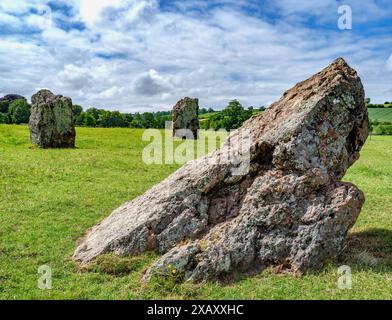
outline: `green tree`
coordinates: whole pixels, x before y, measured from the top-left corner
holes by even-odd
[[[371,121],[369,121],[368,124],[368,129],[369,133],[373,133],[374,129],[374,123]]]
[[[95,127],[96,125],[96,121],[93,115],[89,113],[85,113],[84,120],[84,125],[88,127]]]
[[[73,105],[73,114],[74,122],[75,122],[79,115],[83,112],[83,108],[79,105]]]
[[[251,117],[252,115],[252,111],[250,110],[245,110],[241,104],[238,100],[233,100],[231,101],[230,101],[228,106],[222,111],[223,119],[222,127],[226,129],[226,130],[235,129],[239,128],[243,123],[245,121]]]
[[[0,101],[0,113],[4,113],[4,114],[8,113],[9,107],[9,101]]]
[[[238,100],[232,100],[226,108],[220,112],[214,111],[209,117],[205,118],[200,121],[200,127],[203,129],[211,129],[218,130],[223,128],[227,130],[236,129],[240,127],[243,123],[245,121],[251,117],[254,111],[254,107],[250,107],[247,109],[244,108]]]
[[[9,108],[9,112],[8,112],[12,121],[12,123],[17,124],[28,123],[30,118],[31,110],[30,105],[25,101],[27,100],[19,99],[14,101],[10,104]]]
[[[85,124],[86,113],[85,112],[81,112],[77,118],[75,120],[75,125],[80,126],[84,126]]]
[[[6,113],[0,113],[0,124],[6,124],[10,122],[9,119],[9,115]]]
[[[134,113],[133,119],[130,124],[129,126],[132,128],[142,128],[142,118],[140,114],[141,113],[136,113],[135,115]]]
[[[392,135],[392,125],[390,124],[385,124],[377,126],[374,129],[374,133],[377,135]]]
[[[100,112],[99,118],[99,122],[100,126],[105,127],[127,127],[128,125],[123,115],[118,111],[112,111],[114,112],[108,111],[102,111],[104,112]]]
[[[99,119],[99,116],[102,111],[102,110],[95,108],[91,107],[86,110],[86,113],[93,115],[94,119],[95,117],[96,123]]]
[[[219,112],[215,113],[208,118],[208,128],[215,130],[219,130],[219,129],[223,128],[223,117],[221,112],[217,113]]]
[[[162,117],[159,113],[155,115],[155,124],[156,128],[160,129],[165,127],[165,121],[163,115]]]
[[[127,124],[127,126],[129,126],[133,119],[133,115],[130,113],[126,113],[122,115],[124,116],[123,117]]]
[[[142,114],[142,127],[145,128],[154,128],[156,123],[155,124],[155,119],[153,114],[149,112],[146,112]]]

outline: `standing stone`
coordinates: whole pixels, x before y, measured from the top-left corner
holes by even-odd
[[[359,157],[359,153],[368,135],[368,114],[364,102],[364,89],[356,71],[349,67],[340,57],[325,69],[286,92],[280,100],[274,103],[263,113],[246,121],[242,127],[230,135],[221,148],[202,158],[188,163],[145,194],[121,206],[89,232],[74,254],[74,259],[85,265],[100,254],[112,252],[122,255],[135,255],[148,250],[154,250],[164,255],[153,264],[144,277],[148,279],[154,272],[168,275],[173,268],[184,279],[198,281],[216,278],[237,272],[247,272],[275,266],[279,271],[285,269],[300,273],[322,267],[325,262],[335,258],[342,248],[348,231],[354,225],[364,202],[364,194],[352,183],[340,182],[346,171]],[[248,156],[236,161],[221,161],[229,155],[241,154],[244,141],[249,141]],[[239,175],[237,168],[247,164],[249,169]]]
[[[192,99],[187,97],[177,102],[177,103],[173,108],[172,116],[173,118],[173,136],[178,137],[184,139],[197,139],[198,137],[199,122],[198,117],[198,112],[199,108],[198,103],[198,99]]]
[[[33,94],[31,113],[29,125],[30,129],[30,139],[32,143],[44,148],[73,148],[75,145],[75,131],[73,117],[72,101],[70,98],[59,95],[55,95],[48,90],[41,90],[34,95]]]

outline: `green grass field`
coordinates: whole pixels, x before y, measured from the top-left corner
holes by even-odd
[[[207,119],[213,115],[217,113],[218,113],[218,111],[216,112],[205,113],[200,115],[199,114],[199,118],[200,120],[204,119]]]
[[[392,108],[368,108],[369,116],[370,119],[374,121],[376,120],[380,122],[392,122]],[[212,113],[207,113],[199,115],[199,119],[202,121],[211,117],[212,115],[218,113],[216,112],[210,112]],[[254,115],[259,113],[261,111],[254,111],[253,113]]]
[[[368,108],[369,116],[370,119],[374,121],[376,120],[380,122],[392,122],[392,108]]]
[[[175,170],[179,165],[146,165],[141,160],[142,149],[148,143],[141,140],[143,130],[123,129],[99,129],[77,128],[77,148],[70,150],[44,150],[33,147],[29,144],[28,130],[26,126],[0,125],[0,299],[9,299],[190,299],[392,299],[392,137],[375,136],[370,139],[363,150],[361,158],[350,170],[344,179],[358,185],[366,193],[366,203],[358,221],[350,235],[346,251],[339,263],[327,265],[323,270],[300,277],[284,274],[277,275],[267,270],[253,277],[243,277],[232,283],[222,284],[213,282],[198,284],[157,281],[147,284],[140,281],[143,270],[157,257],[152,253],[136,257],[120,258],[108,255],[101,258],[87,270],[81,269],[70,259],[79,239],[87,230],[124,202],[141,194]],[[352,267],[352,290],[340,290],[337,286],[338,275],[337,268],[342,263]],[[38,267],[44,264],[53,268],[52,290],[37,289]]]

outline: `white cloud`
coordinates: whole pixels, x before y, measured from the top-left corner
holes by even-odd
[[[157,7],[157,2],[154,0],[102,0],[98,1],[94,0],[80,0],[79,3],[80,15],[81,19],[91,27],[91,26],[107,28],[109,25],[124,26],[135,21],[146,11]]]
[[[133,86],[136,93],[143,96],[152,96],[161,93],[167,92],[170,87],[165,79],[155,70],[151,69],[151,70],[135,79]]]
[[[387,70],[392,71],[392,53],[386,63]]]
[[[78,67],[74,65],[66,65],[64,68],[56,77],[62,86],[75,90],[79,90],[91,87],[93,80],[90,73],[90,69]]]
[[[0,3],[0,10],[4,12],[11,13],[23,13],[27,12],[30,6],[30,5],[28,1],[20,0],[2,0]],[[32,1],[33,3],[37,3],[37,1]]]
[[[12,15],[5,13],[0,12],[0,24],[5,24],[12,25],[14,26],[19,24],[19,19]]]
[[[83,21],[87,23],[92,24],[98,20],[99,20],[104,10],[109,7],[118,7],[125,2],[122,0],[102,0],[98,1],[94,0],[80,0],[80,15]]]
[[[125,20],[131,22],[133,22],[137,20],[142,14],[150,9],[152,9],[156,8],[156,4],[157,5],[155,1],[141,1],[141,0],[137,2],[136,1],[134,5],[130,7],[125,15]]]
[[[124,87],[120,87],[114,86],[104,91],[99,94],[99,97],[106,99],[114,99],[120,95],[122,95],[124,92],[125,88]]]
[[[275,1],[273,7],[278,7],[283,18],[272,23],[263,18],[252,16],[232,6],[242,5],[244,1],[225,0],[229,5],[222,5],[205,13],[162,11],[155,0],[106,0],[102,1],[72,0],[75,20],[79,19],[86,24],[86,29],[62,29],[54,23],[42,26],[39,14],[33,13],[17,17],[19,25],[28,28],[32,26],[38,27],[42,32],[33,36],[13,33],[0,39],[0,76],[7,81],[0,83],[0,94],[15,92],[29,97],[40,87],[49,87],[52,91],[72,97],[75,103],[83,105],[135,111],[169,108],[179,99],[185,96],[199,97],[202,107],[224,107],[230,99],[238,98],[245,105],[265,105],[279,98],[286,89],[324,67],[338,56],[344,56],[360,73],[368,96],[375,100],[385,101],[392,98],[387,96],[390,89],[391,75],[385,72],[385,51],[379,49],[390,50],[391,35],[379,35],[372,37],[362,37],[358,34],[307,28],[296,21],[295,16],[309,11],[324,18],[322,10],[329,16],[328,6],[331,0],[320,0],[321,9],[311,3],[294,5],[285,0]],[[7,24],[16,18],[11,12],[22,12],[27,1],[8,2],[6,11],[1,0],[0,20]],[[387,61],[387,68],[392,69],[392,57]],[[353,8],[354,13],[365,5]],[[331,16],[336,19],[336,9]],[[46,1],[35,1],[40,5]]]

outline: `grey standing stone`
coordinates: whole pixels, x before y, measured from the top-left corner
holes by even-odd
[[[29,124],[30,130],[30,138],[32,143],[44,148],[73,148],[75,145],[75,131],[73,117],[72,101],[70,98],[59,95],[55,95],[48,90],[41,90],[34,95],[33,94],[31,113]]]
[[[177,103],[173,108],[172,114],[173,122],[173,136],[178,137],[184,139],[197,139],[198,137],[199,124],[198,115],[199,106],[198,103],[198,99],[192,99],[187,97],[177,102]]]
[[[286,269],[300,273],[322,267],[325,262],[335,258],[343,246],[347,232],[354,225],[364,202],[364,194],[352,183],[340,182],[346,171],[359,157],[359,153],[368,135],[368,114],[364,102],[364,89],[356,71],[349,67],[340,57],[325,69],[287,91],[280,100],[272,104],[265,112],[250,119],[239,129],[232,133],[220,149],[198,160],[189,162],[162,182],[139,197],[116,209],[112,214],[90,230],[72,257],[84,265],[102,253],[113,252],[120,255],[135,255],[148,250],[154,250],[164,255],[153,264],[145,275],[147,280],[154,272],[168,274],[173,268],[185,279],[197,281],[217,278],[236,272],[247,272],[273,266],[278,270]],[[240,176],[233,174],[238,167],[238,163],[219,161],[228,153],[240,151],[245,137],[250,137],[249,171]]]

